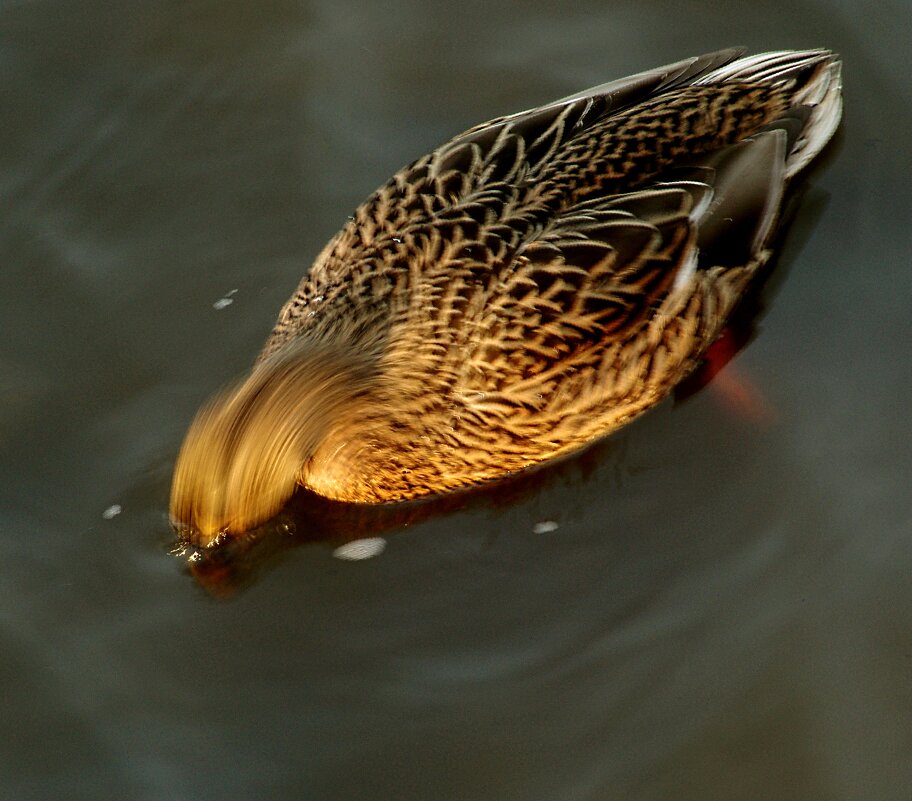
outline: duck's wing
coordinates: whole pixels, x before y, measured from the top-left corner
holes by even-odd
[[[593,384],[629,392],[626,382],[653,370],[652,385],[671,383],[682,376],[671,374],[709,345],[740,294],[751,271],[767,257],[766,247],[776,219],[785,179],[788,131],[773,127],[681,170],[643,189],[578,204],[554,220],[539,236],[520,247],[475,325],[465,327],[463,347],[469,353],[457,383],[459,394],[485,393],[484,403],[492,408],[539,407],[549,402],[569,375],[578,383],[585,372]]]
[[[385,308],[390,298],[410,295],[415,280],[451,282],[467,262],[471,270],[470,283],[510,263],[523,241],[530,245],[564,217],[571,219],[579,200],[602,200],[674,163],[694,164],[691,154],[711,150],[750,133],[785,111],[801,112],[787,106],[786,91],[750,83],[753,79],[807,88],[801,101],[832,109],[828,116],[815,110],[820,135],[809,137],[801,119],[792,120],[813,146],[794,149],[802,158],[790,161],[789,174],[821,147],[838,117],[838,102],[824,103],[820,97],[838,97],[838,68],[826,51],[773,54],[736,60],[739,50],[728,50],[683,61],[590,89],[548,105],[476,126],[405,168],[360,206],[337,236],[330,241],[282,312],[265,353],[306,328],[321,316],[321,309],[342,297],[357,317],[367,307]],[[813,77],[828,68],[833,76],[826,93],[818,89],[826,83]],[[701,134],[690,125],[706,113],[709,124]],[[735,79],[734,88],[708,85]],[[706,98],[713,98],[713,109],[705,108]],[[675,131],[665,130],[675,120]]]
[[[495,184],[510,183],[544,165],[570,140],[607,117],[660,93],[692,83],[736,59],[743,51],[736,48],[691,58],[594,87],[539,107],[476,125],[399,171],[357,208],[342,230],[328,243],[311,268],[310,279],[330,284],[339,278],[338,271],[358,257],[394,247],[410,227],[422,227],[453,208],[471,201],[474,195]]]

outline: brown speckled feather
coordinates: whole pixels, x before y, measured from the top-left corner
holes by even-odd
[[[690,371],[717,335],[752,274],[765,259],[784,185],[827,141],[840,120],[839,62],[826,51],[784,52],[738,59],[739,51],[723,51],[604,85],[547,106],[476,126],[405,168],[363,203],[322,253],[285,307],[253,373],[259,382],[288,382],[289,370],[275,365],[306,364],[327,380],[326,345],[331,344],[340,380],[368,363],[372,379],[333,399],[317,430],[291,435],[300,482],[330,498],[380,503],[442,492],[489,480],[582,446],[655,404]],[[200,459],[182,456],[173,487],[172,514],[207,544],[222,530],[250,527],[249,498],[221,500],[217,513],[200,514],[219,479],[198,476]],[[231,423],[232,437],[261,436],[271,414],[288,420],[291,408],[277,404],[252,426],[245,415]],[[197,423],[189,442],[220,442],[225,424]],[[320,404],[302,369],[290,372],[305,383],[290,394]]]

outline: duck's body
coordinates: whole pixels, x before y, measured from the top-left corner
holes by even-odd
[[[477,484],[571,451],[616,428],[662,399],[689,372],[718,334],[754,271],[765,261],[783,190],[789,178],[816,155],[838,126],[841,104],[838,60],[825,51],[771,53],[737,60],[739,52],[725,50],[593,89],[547,106],[477,126],[404,169],[365,202],[323,251],[285,308],[250,378],[200,413],[180,454],[172,492],[172,517],[207,545],[222,531],[243,531],[275,514],[298,483],[336,500],[376,503],[409,499]]]

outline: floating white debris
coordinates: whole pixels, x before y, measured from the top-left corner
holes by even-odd
[[[233,296],[239,291],[236,288],[231,290],[224,296],[213,303],[213,309],[220,310],[225,308],[233,303]]]
[[[352,541],[335,548],[331,555],[335,558],[352,561],[368,559],[376,556],[383,552],[386,546],[386,539],[379,537],[371,537]]]
[[[559,524],[553,520],[544,520],[534,524],[533,531],[536,534],[543,534],[555,531],[559,528]]]
[[[122,513],[122,506],[118,504],[114,504],[109,507],[103,512],[102,517],[107,520],[112,519],[118,515]]]

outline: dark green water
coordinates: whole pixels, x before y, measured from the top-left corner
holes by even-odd
[[[414,801],[530,801],[862,799],[908,801],[912,790],[912,444],[908,423],[912,370],[910,5],[845,3],[433,3],[151,2],[120,3],[0,1],[0,681],[0,797],[12,799],[272,799]],[[558,467],[510,502],[476,503],[387,532],[387,550],[368,562],[339,562],[326,541],[285,550],[229,601],[211,598],[168,553],[167,498],[171,465],[192,412],[212,390],[247,368],[304,269],[357,203],[401,165],[469,125],[648,67],[732,44],[759,50],[827,45],[844,56],[846,118],[839,141],[813,177],[785,247],[757,336],[724,372],[761,396],[768,414],[749,416],[726,400],[723,376],[684,403],[665,404],[583,460]],[[540,521],[555,521],[556,531],[535,533]]]

